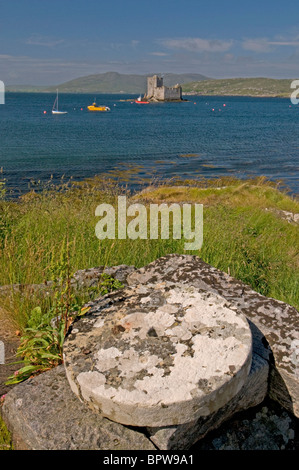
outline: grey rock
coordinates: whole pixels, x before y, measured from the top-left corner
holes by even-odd
[[[118,280],[126,286],[126,280],[128,275],[134,272],[136,268],[132,266],[122,265],[117,265],[119,266],[107,267],[103,266],[81,270],[79,270],[72,276],[71,285],[77,289],[84,289],[97,286],[101,279],[102,274],[104,273]]]
[[[85,405],[80,402],[72,392],[66,379],[64,366],[62,365],[16,386],[6,395],[2,410],[2,416],[12,435],[15,450],[128,450],[155,450],[154,444],[142,433],[110,421],[99,414],[95,414]]]
[[[203,439],[195,444],[190,450],[195,453],[205,450],[298,450],[298,420],[275,402],[267,398],[263,403],[256,407],[241,413],[237,413],[232,419],[228,421],[219,429],[210,433]]]
[[[106,268],[106,272],[134,289],[158,289],[168,290],[176,286],[195,289],[198,293],[211,293],[224,299],[227,307],[247,318],[252,334],[252,363],[250,372],[242,388],[225,404],[210,413],[187,423],[161,427],[133,428],[111,421],[81,402],[73,392],[66,377],[64,365],[14,387],[6,396],[2,410],[4,420],[11,431],[16,449],[53,449],[148,450],[225,449],[255,450],[260,449],[293,449],[299,420],[287,413],[299,414],[298,361],[299,355],[298,312],[293,307],[277,300],[265,297],[253,291],[250,287],[205,263],[199,257],[186,255],[170,255],[161,258],[140,269],[125,266]],[[77,272],[73,281],[75,288],[96,285],[103,271],[101,267]],[[121,295],[122,290],[98,299],[89,313],[101,319],[101,312],[107,310]],[[263,403],[268,400],[267,392],[276,407],[280,405],[286,410],[272,409]],[[152,330],[149,336],[155,339],[157,332]],[[260,403],[258,412],[254,407]],[[20,292],[25,287],[19,285]]]
[[[15,449],[52,450],[56,449],[65,450],[87,450],[91,449],[108,450],[152,450],[156,448],[163,450],[186,450],[213,429],[216,429],[236,412],[262,402],[267,392],[268,362],[254,351],[251,371],[245,384],[238,394],[227,404],[219,410],[209,416],[188,424],[161,428],[147,428],[146,436],[142,428],[132,429],[104,418],[100,413],[94,413],[88,406],[83,404],[70,389],[65,373],[65,369],[63,365],[49,371],[16,386],[6,395],[1,415],[12,433]],[[253,337],[257,336],[253,330]]]
[[[265,210],[267,211],[274,212],[278,217],[283,219],[287,221],[288,223],[299,224],[299,214],[283,210],[274,209],[270,208],[271,209],[266,208]]]
[[[93,287],[97,287],[101,279],[103,273],[111,276],[126,285],[126,279],[128,275],[134,272],[136,268],[132,266],[122,265],[117,266],[108,267],[102,266],[80,270],[79,270],[74,273],[71,279],[71,285],[74,290],[84,290]],[[0,286],[0,296],[4,296],[9,295],[12,291],[20,294],[25,293],[33,294],[48,295],[52,292],[53,282],[51,281],[47,281],[42,284],[17,284]]]

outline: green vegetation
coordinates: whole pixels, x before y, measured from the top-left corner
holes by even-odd
[[[145,93],[147,88],[147,75],[125,74],[120,74],[116,72],[107,72],[107,73],[92,75],[81,77],[59,85],[60,92],[73,93],[127,93],[132,94]],[[164,74],[164,85],[169,86],[186,83],[192,81],[206,79],[203,75],[197,74]],[[56,87],[48,87],[43,91],[50,92],[56,92]]]
[[[21,344],[18,349],[17,356],[21,358],[22,368],[9,378],[6,384],[10,385],[19,383],[35,375],[55,367],[63,362],[63,346],[65,336],[70,326],[76,318],[85,314],[89,310],[83,304],[92,298],[104,295],[123,286],[120,282],[104,273],[96,288],[89,289],[79,295],[76,296],[71,286],[71,277],[69,259],[69,245],[66,243],[62,245],[60,256],[56,263],[51,263],[50,267],[52,284],[51,288],[52,294],[48,300],[40,298],[40,305],[34,308],[29,315],[23,337],[21,339]]]
[[[10,433],[8,431],[0,415],[0,451],[3,450],[13,450],[13,445],[12,445]]]
[[[192,181],[168,185],[161,185],[157,188],[147,188],[146,192],[130,197],[146,202],[199,202],[204,204],[204,241],[201,251],[192,253],[200,256],[203,260],[245,282],[266,295],[272,296],[299,307],[297,283],[298,279],[298,226],[281,218],[279,214],[281,210],[299,213],[299,203],[279,190],[262,178],[250,181],[227,179],[199,182]],[[167,253],[184,253],[184,240],[107,240],[98,240],[95,235],[95,226],[98,219],[94,215],[95,209],[100,203],[107,202],[117,206],[117,195],[121,193],[116,185],[96,179],[80,183],[66,184],[58,190],[47,189],[38,193],[32,191],[16,200],[0,200],[0,285],[15,284],[38,284],[53,278],[53,259],[57,258],[63,244],[68,240],[68,260],[70,272],[95,266],[124,264],[142,266]],[[3,306],[12,312],[20,327],[25,329],[31,312],[38,304],[37,293],[19,294],[14,291]]]
[[[165,186],[145,193],[145,197],[148,202],[201,202],[204,206],[204,242],[199,255],[204,261],[218,268],[243,281],[261,294],[284,301],[294,306],[298,309],[299,305],[298,274],[299,269],[299,236],[298,225],[293,225],[281,218],[281,211],[299,213],[299,203],[266,184],[253,184],[247,181],[242,183],[237,182],[219,189],[211,188],[190,188]]]
[[[264,96],[269,97],[290,97],[291,91],[290,84],[291,86],[292,79],[281,79],[259,78],[233,78],[231,79],[222,79],[197,81],[182,85],[183,93],[193,94],[208,95],[231,96],[255,96],[260,97]]]
[[[9,85],[5,87],[6,92],[17,92],[34,93],[43,92],[46,88],[45,86],[25,85]]]
[[[211,79],[199,74],[177,74],[163,73],[164,85],[169,86],[175,86],[178,82],[182,87],[183,93],[188,94],[213,95],[224,96],[289,97],[292,91],[290,87],[292,79],[249,78],[215,79]],[[116,72],[105,73],[80,77],[64,83],[49,87],[45,87],[30,85],[21,85],[7,86],[5,91],[16,92],[35,92],[56,93],[57,88],[63,93],[93,93],[97,94],[114,93],[141,94],[145,93],[147,88],[147,75],[125,74],[120,74]]]

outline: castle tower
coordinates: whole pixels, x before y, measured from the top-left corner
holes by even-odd
[[[156,88],[164,87],[163,86],[163,78],[161,78],[156,75],[152,76],[154,77],[148,77],[147,80],[147,96],[146,94],[147,99],[150,99],[154,97]]]
[[[147,92],[144,97],[145,99],[155,101],[182,101],[182,88],[178,85],[170,88],[163,85],[163,78],[156,75],[147,78]]]

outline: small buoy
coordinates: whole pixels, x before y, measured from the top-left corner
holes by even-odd
[[[81,108],[81,112],[83,109],[84,108]]]
[[[42,112],[45,114],[48,112],[46,111]]]
[[[196,105],[196,102],[193,103]]]
[[[227,104],[223,104],[224,108],[226,105]]]
[[[214,108],[212,108],[212,111],[214,111]]]

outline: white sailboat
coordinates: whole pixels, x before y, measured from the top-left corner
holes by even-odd
[[[58,88],[57,90],[57,95],[53,105],[52,112],[52,114],[67,114],[67,111],[59,111],[58,104]]]

